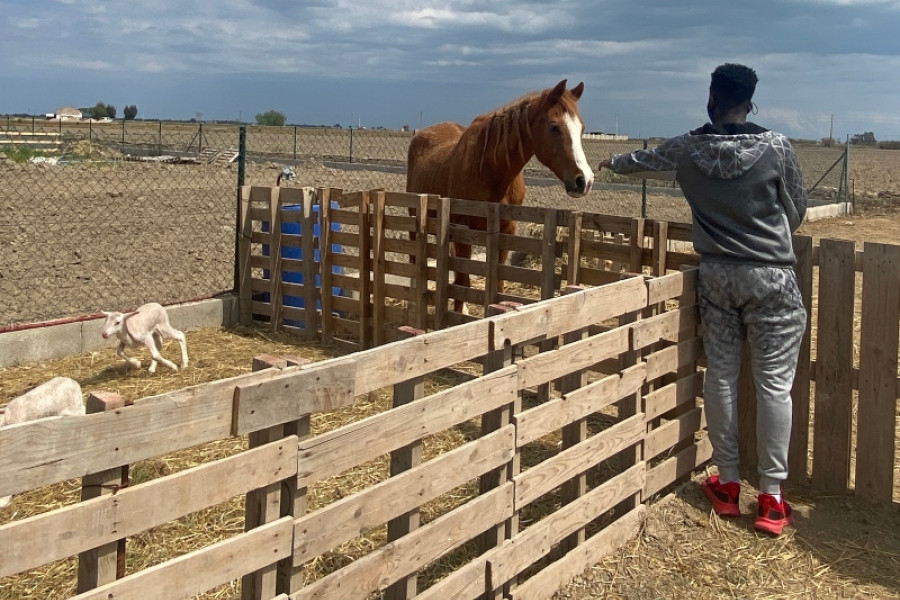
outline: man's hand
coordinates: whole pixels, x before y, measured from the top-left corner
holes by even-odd
[[[611,164],[611,159],[605,159],[598,164],[598,171],[602,170],[604,168],[611,170],[612,170]]]

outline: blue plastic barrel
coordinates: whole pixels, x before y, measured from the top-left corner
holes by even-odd
[[[282,234],[302,235],[302,223],[296,222],[282,222],[281,227]],[[281,254],[283,258],[302,259],[302,248],[282,245]],[[296,296],[284,295],[282,305],[302,308],[306,305],[303,296]],[[282,282],[302,284],[304,275],[300,272],[294,272],[282,271]],[[291,319],[285,319],[284,323],[289,326],[304,327],[304,322]],[[283,205],[281,210],[294,211],[302,211],[302,205]],[[313,228],[313,235],[321,239],[319,223],[315,222]],[[342,288],[334,286],[331,293],[335,296],[344,296]],[[331,268],[333,274],[344,274],[343,267],[335,265]],[[314,283],[317,289],[321,289],[321,275],[316,273]],[[261,226],[263,232],[268,232],[270,225],[268,221],[262,221]],[[321,259],[319,248],[314,251],[314,261],[318,263]],[[267,292],[262,294],[261,301],[270,302],[270,294]],[[340,244],[332,244],[332,251],[336,253],[342,250]],[[269,246],[264,244],[262,250],[263,256],[269,256]],[[331,227],[332,231],[340,231],[340,223],[332,223]],[[313,211],[318,221],[319,205],[313,205]],[[316,308],[321,310],[321,301],[317,299]],[[264,277],[269,278],[269,271],[264,269]],[[337,208],[337,204],[332,204],[333,208]]]

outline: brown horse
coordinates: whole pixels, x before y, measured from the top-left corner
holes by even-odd
[[[445,197],[515,205],[521,205],[525,196],[524,167],[533,156],[550,169],[563,184],[569,196],[577,198],[588,194],[593,183],[593,173],[584,154],[581,141],[584,126],[577,105],[585,86],[582,82],[570,90],[566,90],[566,80],[561,80],[555,87],[524,95],[499,109],[476,117],[468,128],[449,122],[439,123],[416,132],[408,148],[407,192],[438,194]],[[452,222],[474,229],[486,230],[486,219],[458,215]],[[471,257],[471,245],[454,244],[453,255],[467,259]],[[500,233],[515,234],[516,221],[501,220]],[[454,285],[470,286],[469,274],[455,272]],[[464,310],[463,301],[456,300],[453,309],[459,312]],[[508,250],[500,250],[500,263],[506,262]],[[503,292],[503,282],[499,281],[497,292]]]

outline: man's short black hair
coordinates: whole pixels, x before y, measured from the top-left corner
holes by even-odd
[[[725,108],[731,108],[743,102],[749,102],[752,98],[758,78],[754,70],[744,65],[732,63],[726,63],[717,67],[711,75],[710,90]]]

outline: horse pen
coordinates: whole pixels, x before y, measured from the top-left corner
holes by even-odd
[[[242,190],[241,316],[266,344],[253,363],[257,371],[171,391],[123,398],[96,390],[87,405],[98,414],[26,424],[0,431],[0,472],[0,490],[37,507],[0,526],[0,593],[4,597],[152,597],[367,598],[382,592],[386,598],[548,598],[568,580],[636,538],[660,493],[689,478],[710,454],[702,432],[702,353],[698,338],[689,225],[532,207],[491,207],[435,197],[370,190],[247,187]],[[818,298],[795,392],[794,485],[894,506],[898,498],[892,471],[896,455],[897,247],[873,243],[862,249],[801,237],[796,240],[805,295]],[[493,224],[505,210],[533,235],[506,236],[451,227],[452,211],[479,211]],[[451,239],[464,240],[483,251],[465,262],[446,252]],[[493,259],[502,247],[527,256],[519,265],[500,265]],[[471,289],[450,285],[450,271],[467,270],[476,282]],[[283,234],[281,224],[293,221],[319,236]],[[453,298],[469,303],[472,317],[446,309]],[[331,357],[309,350],[320,340],[340,352]],[[862,302],[864,317],[854,332],[852,304]],[[318,285],[281,281],[292,270]],[[487,294],[498,278],[508,281],[503,296]],[[284,329],[309,340],[283,345]],[[741,430],[749,441],[752,414],[747,410]],[[180,539],[158,535],[177,523]],[[858,295],[846,282],[857,278],[866,285]],[[306,258],[282,258],[290,245]]]

